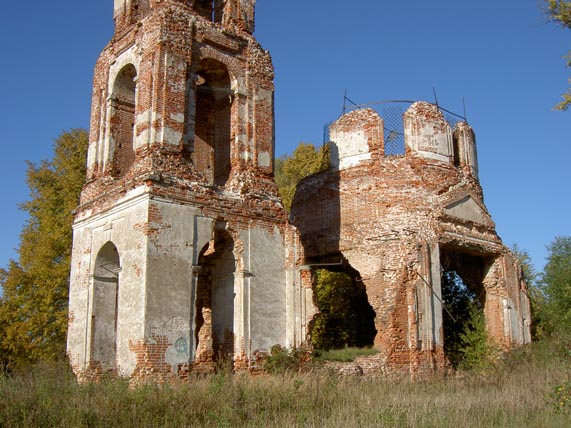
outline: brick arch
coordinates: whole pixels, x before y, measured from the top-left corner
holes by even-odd
[[[204,61],[213,60],[223,64],[226,68],[230,77],[231,87],[233,89],[237,92],[241,92],[245,93],[246,87],[240,82],[243,82],[246,75],[245,63],[232,56],[226,55],[215,49],[209,46],[202,46],[199,53],[199,58],[196,64],[196,68]]]

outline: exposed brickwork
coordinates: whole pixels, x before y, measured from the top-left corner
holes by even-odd
[[[87,178],[76,215],[70,296],[68,355],[78,379],[95,380],[107,372],[130,376],[137,382],[189,377],[191,373],[211,373],[226,360],[238,371],[259,372],[272,345],[305,346],[316,310],[312,297],[313,275],[317,264],[345,264],[358,272],[376,316],[374,345],[381,353],[358,361],[362,373],[423,375],[446,370],[439,301],[441,264],[450,263],[460,271],[465,260],[476,260],[477,269],[465,267],[467,277],[485,289],[485,311],[491,335],[506,347],[529,341],[529,306],[520,268],[496,234],[479,186],[474,132],[462,122],[452,131],[435,105],[417,102],[405,114],[406,156],[384,156],[383,119],[367,108],[345,115],[332,125],[332,169],[304,180],[299,187],[289,224],[273,178],[274,158],[273,66],[270,55],[253,38],[255,0],[114,0],[115,33],[95,66]]]
[[[305,264],[314,265],[344,257],[351,267],[359,271],[366,286],[369,301],[376,313],[377,336],[374,343],[380,354],[367,360],[367,371],[394,372],[416,374],[444,370],[447,364],[442,347],[443,342],[441,326],[427,324],[431,312],[442,309],[435,296],[419,303],[419,294],[440,294],[440,260],[431,260],[435,251],[487,261],[485,278],[480,278],[486,293],[485,309],[488,331],[497,342],[505,346],[524,342],[505,328],[506,322],[505,298],[511,295],[512,316],[517,317],[530,303],[519,299],[522,282],[517,273],[518,266],[509,250],[502,244],[494,229],[494,225],[483,203],[483,194],[475,173],[475,159],[466,155],[475,143],[471,129],[464,123],[457,125],[454,144],[451,130],[436,107],[427,103],[415,103],[404,115],[405,126],[406,156],[383,156],[382,133],[382,120],[372,110],[360,110],[346,115],[331,126],[331,133],[335,152],[342,158],[332,162],[337,167],[307,178],[299,185],[293,204],[292,215],[304,248]],[[428,328],[436,339],[425,336]],[[463,270],[471,274],[467,265]],[[367,138],[359,140],[361,134]]]
[[[165,336],[152,335],[147,341],[142,340],[129,345],[130,350],[136,355],[136,368],[132,375],[133,382],[152,380],[151,381],[163,382],[173,377],[170,365],[166,363],[165,357],[167,349],[172,345]]]

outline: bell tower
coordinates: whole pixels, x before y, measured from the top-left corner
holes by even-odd
[[[253,37],[255,0],[114,0],[115,35],[97,60],[94,77],[87,177],[75,219],[70,292],[69,357],[77,375],[89,377],[108,371],[135,377],[156,377],[183,376],[190,371],[210,371],[219,358],[231,358],[237,366],[247,364],[254,350],[268,350],[274,344],[287,345],[285,247],[286,216],[273,181],[274,151],[273,68],[270,56]]]

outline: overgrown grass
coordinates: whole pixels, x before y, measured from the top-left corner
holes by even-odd
[[[318,359],[326,361],[345,362],[350,362],[354,361],[357,357],[361,357],[373,355],[379,352],[379,351],[373,348],[366,348],[344,347],[346,348],[324,351],[319,351],[317,355]]]
[[[344,378],[316,372],[257,376],[233,375],[224,372],[208,377],[193,378],[189,382],[160,386],[145,386],[130,388],[127,380],[107,379],[97,384],[78,385],[66,366],[38,366],[29,373],[0,377],[0,428],[23,427],[339,427],[548,427],[571,427],[568,403],[560,404],[559,400],[571,378],[571,347],[568,341],[555,340],[549,343],[539,343],[520,350],[487,373],[465,373],[452,377],[423,382],[392,382],[376,379],[353,377]]]

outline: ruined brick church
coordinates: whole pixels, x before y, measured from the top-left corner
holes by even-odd
[[[437,105],[421,102],[412,104],[403,115],[405,152],[397,156],[386,154],[383,119],[372,109],[355,109],[330,125],[331,168],[301,181],[288,219],[273,179],[274,163],[273,68],[270,56],[253,37],[255,0],[114,0],[115,33],[96,63],[94,81],[86,182],[75,218],[69,308],[68,356],[78,377],[88,378],[108,371],[135,378],[185,377],[190,372],[211,372],[220,358],[229,358],[237,369],[249,369],[258,354],[268,352],[274,344],[291,347],[306,345],[317,310],[313,296],[313,273],[324,266],[352,272],[363,285],[373,313],[374,337],[371,344],[380,352],[362,363],[368,372],[410,374],[439,372],[445,365],[441,272],[454,270],[479,295],[490,335],[505,348],[530,342],[530,307],[520,266],[497,235],[480,188],[474,132],[464,121],[450,127]]]

